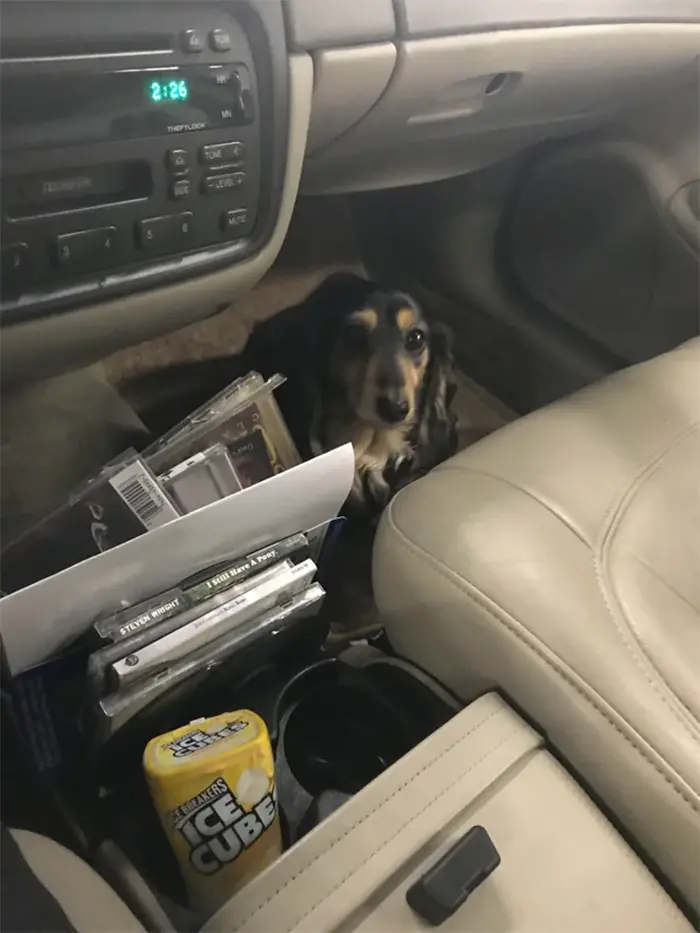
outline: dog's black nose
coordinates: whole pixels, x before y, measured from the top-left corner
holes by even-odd
[[[380,418],[385,422],[389,424],[396,424],[404,420],[408,414],[409,410],[408,402],[404,399],[395,400],[385,396],[381,396],[377,399],[376,406],[377,412]]]

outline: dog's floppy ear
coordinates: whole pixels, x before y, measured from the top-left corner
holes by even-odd
[[[415,450],[415,467],[418,473],[425,472],[454,454],[457,448],[456,416],[449,410],[457,388],[454,378],[453,339],[451,329],[440,323],[430,323],[430,356],[424,380],[419,422],[417,444]]]
[[[444,402],[446,409],[450,407],[457,391],[457,387],[454,376],[455,369],[453,352],[454,342],[453,330],[441,322],[431,323],[430,336],[430,358],[428,366],[428,380],[440,382],[444,380]],[[436,385],[434,392],[440,388]]]
[[[297,305],[284,309],[255,327],[246,345],[244,352],[255,368],[279,371],[290,375],[296,364],[305,369],[316,366],[327,359],[326,351],[332,335],[344,317],[361,307],[372,289],[372,284],[352,273],[338,272],[327,277],[310,295]]]
[[[276,393],[276,397],[291,433],[303,457],[311,456],[309,432],[330,358],[329,349],[332,337],[344,317],[363,305],[372,288],[369,282],[351,273],[337,273],[328,277],[302,302],[281,311],[255,327],[243,351],[247,365],[267,377],[279,372],[288,378]]]

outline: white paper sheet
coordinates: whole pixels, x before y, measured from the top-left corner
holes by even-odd
[[[249,552],[286,536],[312,528],[336,517],[349,493],[354,472],[353,445],[347,444],[125,543],[0,600],[0,633],[10,672],[15,675],[50,657],[86,630],[99,613],[118,608],[121,598],[134,602],[173,585],[193,573],[224,559]]]

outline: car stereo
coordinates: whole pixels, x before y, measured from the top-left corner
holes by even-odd
[[[4,2],[0,83],[2,246],[1,298],[3,323],[144,287],[240,260],[261,248],[274,225],[282,183],[287,112],[286,55],[281,5],[274,2],[170,3],[122,0],[22,2]]]
[[[254,105],[250,73],[244,65],[175,65],[161,68],[124,68],[106,71],[88,67],[76,73],[34,74],[18,78],[0,86],[4,149],[21,150],[122,139],[166,135],[251,124],[254,120]]]

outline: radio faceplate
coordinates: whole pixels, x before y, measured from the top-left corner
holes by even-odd
[[[187,64],[140,68],[128,67],[106,70],[86,63],[85,69],[75,73],[38,73],[12,78],[0,85],[0,110],[4,134],[3,149],[24,151],[64,145],[77,145],[131,138],[144,138],[218,128],[223,129],[255,122],[254,91],[248,67],[240,62],[230,64]],[[238,52],[246,49],[239,41]]]
[[[1,100],[2,194],[2,324],[181,277],[249,256],[266,242],[275,219],[282,182],[287,115],[286,55],[281,9],[275,3],[133,3],[120,0],[58,3],[3,3]],[[37,39],[36,23],[41,22],[42,35]],[[53,43],[38,50],[38,42]]]

